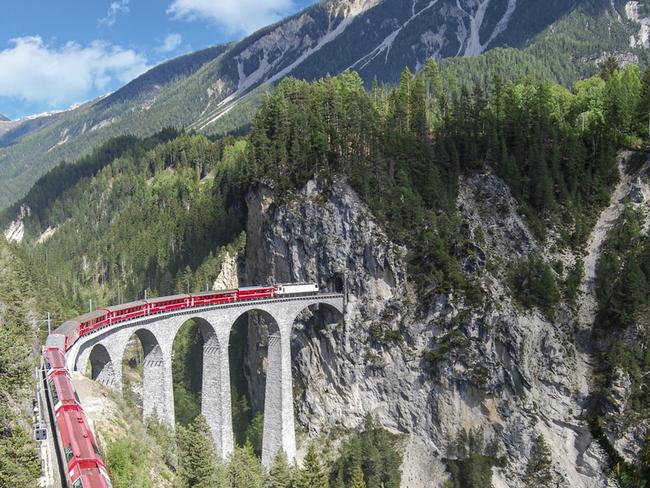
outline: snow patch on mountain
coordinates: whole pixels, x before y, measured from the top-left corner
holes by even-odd
[[[249,90],[256,85],[274,83],[290,73],[304,61],[341,35],[348,27],[357,15],[377,4],[380,0],[359,0],[351,2],[345,2],[347,7],[344,19],[330,17],[330,22],[324,35],[315,41],[308,36],[301,35],[301,30],[307,23],[314,22],[313,18],[306,13],[275,29],[250,46],[237,57],[239,81],[237,90],[218,104],[215,111],[208,118],[204,118],[192,126],[200,130],[213,123],[231,110],[235,104],[240,102]],[[247,75],[244,70],[244,61],[253,56],[258,56],[259,64],[255,71]],[[277,70],[287,54],[299,52],[303,50],[298,57],[285,67]],[[273,52],[274,60],[269,62],[271,52],[279,47],[283,49],[279,55]],[[337,5],[330,5],[334,9]]]
[[[55,227],[49,226],[39,237],[37,241],[40,244],[46,242],[49,238],[53,236],[58,229],[58,227]]]

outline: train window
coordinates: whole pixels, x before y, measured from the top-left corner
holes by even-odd
[[[83,483],[81,478],[79,478],[72,484],[72,488],[83,488]]]
[[[68,460],[69,462],[72,458],[74,454],[73,455],[73,450],[71,444],[68,444],[65,448],[64,450],[67,462]]]
[[[51,368],[51,365],[48,359],[46,357],[44,360],[44,365],[47,371],[48,369],[48,372]]]
[[[55,381],[50,381],[49,384],[50,391],[53,401],[53,402],[55,405],[59,403],[59,399],[54,382]]]

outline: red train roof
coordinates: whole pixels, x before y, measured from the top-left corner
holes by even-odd
[[[44,352],[45,357],[46,361],[45,368],[49,371],[53,369],[64,369],[66,366],[65,361],[65,357],[60,349],[56,347],[47,347]]]
[[[191,293],[192,298],[193,297],[200,297],[214,295],[222,295],[227,294],[234,293],[238,290],[236,289],[229,289],[225,290],[218,290],[199,292],[195,293]]]
[[[50,387],[54,387],[55,391],[52,394],[56,401],[64,404],[76,404],[78,401],[75,391],[70,378],[66,370],[54,371],[49,378]]]
[[[83,488],[111,488],[112,486],[104,467],[99,463],[84,463],[79,467],[71,470],[71,475],[78,476],[79,471],[81,474],[81,479],[83,483]]]
[[[56,329],[52,334],[61,334],[69,337],[71,331],[77,330],[80,324],[76,317],[72,319],[67,320]]]
[[[79,316],[72,320],[74,320],[78,322],[84,322],[103,317],[106,315],[106,310],[102,309],[98,309],[98,310],[93,311]]]
[[[154,304],[162,302],[186,299],[190,298],[190,294],[179,294],[177,295],[167,296],[148,299],[145,301],[148,303]]]
[[[140,301],[135,301],[123,304],[109,306],[103,307],[104,310],[112,312],[116,312],[128,309],[146,305],[146,301],[138,300]]]
[[[74,460],[78,461],[83,460],[94,460],[98,459],[98,455],[94,438],[87,421],[85,414],[79,405],[73,406],[65,406],[56,413],[56,421],[59,431],[61,442],[63,446],[65,456],[68,464]]]

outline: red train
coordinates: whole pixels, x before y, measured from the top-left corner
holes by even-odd
[[[237,289],[186,294],[155,298],[102,308],[67,321],[48,337],[43,352],[44,381],[47,383],[47,387],[52,425],[56,426],[57,447],[60,453],[61,465],[66,474],[68,486],[72,488],[108,488],[112,486],[105,467],[99,453],[92,433],[65,366],[65,352],[81,337],[102,328],[135,318],[183,309],[244,301],[286,297],[318,293],[319,289],[318,284],[281,284],[272,286],[258,287],[241,287]]]
[[[44,377],[47,387],[51,423],[56,427],[55,438],[62,470],[65,474],[66,487],[74,488],[112,488],[108,473],[96,445],[94,437],[71,381],[68,371],[65,367],[65,358],[60,348],[46,346],[43,350],[43,365]]]
[[[108,306],[72,319],[62,324],[53,335],[59,335],[58,339],[54,337],[48,343],[62,348],[66,351],[81,337],[102,328],[135,318],[182,309],[229,303],[240,301],[265,299],[304,294],[313,294],[319,292],[318,284],[282,284],[273,286],[257,287],[241,287],[236,289],[186,294],[147,299],[113,306]]]

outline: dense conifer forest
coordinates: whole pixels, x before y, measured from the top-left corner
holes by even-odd
[[[0,487],[17,486],[30,488],[38,486],[37,480],[40,475],[40,465],[36,443],[33,439],[31,420],[24,412],[31,412],[31,400],[35,391],[34,368],[37,364],[36,356],[33,352],[36,345],[36,329],[33,321],[40,316],[36,298],[36,289],[30,278],[29,273],[19,256],[4,240],[0,238]]]

